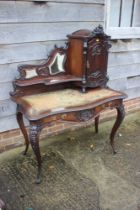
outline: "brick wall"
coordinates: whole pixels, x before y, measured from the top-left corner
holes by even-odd
[[[2,132],[0,135],[0,152],[2,152],[11,148],[12,148],[23,145],[24,144],[24,140],[21,131],[18,129],[14,129],[16,130],[5,131],[7,132]],[[41,134],[41,139],[42,139],[47,136],[54,135],[55,135],[64,131],[65,130],[69,129],[73,130],[83,126],[85,126],[89,125],[95,121],[93,120],[85,124],[81,123],[74,123],[76,124],[68,123],[60,123],[58,124],[54,123],[54,125],[43,130]],[[140,98],[135,98],[137,99],[127,100],[125,102],[124,101],[126,114],[128,114],[135,111],[140,110]],[[107,110],[102,113],[100,119],[102,121],[108,120],[117,114],[115,109],[113,110]]]

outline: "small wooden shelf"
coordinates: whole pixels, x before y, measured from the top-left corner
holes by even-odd
[[[73,76],[74,75],[63,75],[59,76],[55,76],[57,77],[53,76],[53,79],[52,77],[50,78],[45,79],[44,84],[47,85],[57,84],[62,83],[76,81],[82,81],[82,78]]]
[[[82,81],[82,78],[81,77],[77,77],[72,75],[59,75],[61,76],[45,77],[40,77],[28,79],[23,79],[19,80],[19,79],[15,81],[15,83],[16,85],[21,87],[33,85],[38,84],[50,85],[63,83],[75,81]]]

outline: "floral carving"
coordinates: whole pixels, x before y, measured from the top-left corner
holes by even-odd
[[[98,35],[102,36],[100,35],[104,36],[105,34],[104,33],[103,26],[99,24],[99,26],[95,28],[92,32],[92,35],[96,36]]]
[[[81,111],[77,113],[76,113],[78,120],[83,121],[88,121],[89,120],[94,116],[93,111],[94,110],[84,110],[82,111]]]
[[[103,87],[104,86],[105,86],[109,79],[107,75],[102,74],[101,72],[97,70],[97,71],[92,73],[89,75],[88,76],[88,80],[90,81],[94,81],[94,85],[98,85],[97,84]]]
[[[98,44],[94,44],[96,45],[93,45],[92,54],[93,56],[98,55],[100,55],[102,51],[102,47],[103,49],[102,45]]]

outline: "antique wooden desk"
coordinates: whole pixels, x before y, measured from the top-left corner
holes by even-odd
[[[42,163],[39,145],[39,136],[41,131],[45,126],[49,126],[57,121],[60,122],[64,121],[67,122],[84,122],[94,118],[95,120],[95,131],[98,132],[99,113],[107,108],[116,108],[117,112],[117,118],[110,135],[110,142],[114,153],[115,153],[114,140],[114,136],[124,117],[124,111],[123,100],[126,96],[125,94],[111,89],[106,86],[108,80],[107,73],[107,68],[108,50],[110,46],[109,41],[110,37],[105,34],[104,33],[102,26],[98,26],[94,31],[82,30],[77,31],[68,36],[68,40],[65,48],[61,47],[59,48],[55,46],[47,60],[44,64],[38,65],[23,65],[18,68],[20,75],[20,77],[14,81],[14,92],[11,93],[11,98],[17,105],[17,120],[25,139],[25,143],[26,147],[24,153],[26,154],[30,142],[36,157],[38,165],[37,183],[40,183],[41,163]],[[24,124],[23,119],[23,115],[29,120],[29,137]]]

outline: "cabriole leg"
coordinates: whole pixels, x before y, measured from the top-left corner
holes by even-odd
[[[110,137],[110,143],[112,147],[114,155],[115,154],[116,154],[115,146],[114,139],[116,132],[117,131],[125,116],[125,112],[123,104],[121,103],[120,105],[116,107],[117,111],[117,118],[111,132]]]
[[[95,132],[98,133],[99,118],[101,116],[97,115],[99,116],[95,117]]]
[[[42,161],[40,152],[39,143],[39,135],[41,130],[39,126],[34,124],[33,126],[31,123],[30,128],[29,134],[30,140],[30,142],[33,150],[36,157],[37,162],[38,166],[38,171],[37,175],[36,182],[38,185],[41,181],[41,169]]]
[[[21,112],[17,112],[16,116],[17,120],[18,123],[24,137],[25,141],[25,149],[23,153],[25,156],[27,152],[29,147],[29,140],[26,128],[25,127],[23,119],[23,114]]]

